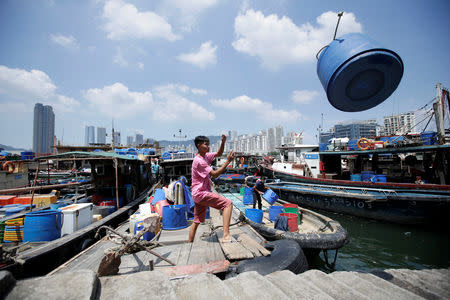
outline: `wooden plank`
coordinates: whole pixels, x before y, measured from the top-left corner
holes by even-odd
[[[210,273],[214,274],[224,272],[228,270],[230,262],[226,260],[220,260],[222,261],[217,261],[201,264],[193,264],[184,266],[180,266],[170,267],[158,269],[158,270],[166,274],[171,277],[201,273]]]
[[[253,253],[244,247],[238,242],[229,242],[223,243],[222,241],[223,231],[218,229],[217,233],[218,239],[226,258],[230,260],[239,260],[252,258],[254,257]],[[231,235],[232,233],[233,238],[235,238],[233,235],[232,230],[230,230]]]
[[[242,245],[250,251],[252,252],[255,257],[260,256],[266,256],[270,255],[271,252],[263,247],[263,246],[259,244],[249,236],[247,234],[243,233],[241,234],[240,234],[237,240]]]

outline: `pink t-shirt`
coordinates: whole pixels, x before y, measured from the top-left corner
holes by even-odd
[[[194,159],[192,165],[192,169],[191,173],[192,177],[192,194],[194,202],[199,201],[205,192],[211,192],[210,177],[209,175],[212,169],[210,165],[218,152],[210,152],[205,154],[205,157],[200,156],[202,155],[197,154]]]

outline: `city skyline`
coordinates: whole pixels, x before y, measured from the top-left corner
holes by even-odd
[[[110,138],[112,118],[123,139],[137,133],[156,140],[170,140],[180,127],[189,138],[198,135],[219,135],[225,130],[256,132],[261,128],[272,128],[281,124],[287,131],[302,131],[305,143],[317,142],[318,127],[327,128],[338,122],[354,119],[377,119],[380,124],[382,116],[417,110],[436,96],[436,83],[441,82],[443,87],[450,86],[447,73],[450,63],[445,45],[450,44],[450,22],[446,13],[450,7],[450,1],[437,0],[431,5],[425,1],[387,0],[361,2],[353,0],[294,1],[240,0],[231,2],[218,0],[205,1],[193,0],[186,6],[183,1],[106,0],[77,2],[40,0],[32,1],[0,1],[0,42],[0,97],[1,127],[11,129],[0,132],[0,143],[15,147],[32,148],[33,105],[37,102],[52,106],[55,113],[55,135],[64,145],[83,145],[85,126],[105,127]],[[398,87],[386,101],[366,112],[348,113],[337,110],[327,100],[326,93],[317,75],[317,52],[332,41],[340,10],[344,12],[337,31],[337,38],[348,33],[361,33],[400,55],[404,65],[404,73]]]

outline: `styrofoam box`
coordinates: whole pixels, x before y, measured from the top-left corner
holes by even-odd
[[[93,215],[93,203],[81,203],[79,204],[74,204],[60,208],[63,214],[63,223],[61,231],[61,236],[72,233],[92,223]]]

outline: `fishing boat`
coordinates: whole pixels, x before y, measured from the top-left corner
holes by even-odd
[[[348,232],[337,222],[323,215],[305,208],[285,204],[288,204],[282,196],[272,205],[263,200],[262,203],[262,211],[251,209],[252,202],[248,202],[248,204],[244,204],[245,196],[235,190],[230,189],[220,193],[224,196],[233,201],[233,205],[240,211],[241,217],[245,219],[252,227],[268,240],[293,240],[298,243],[308,257],[316,255],[322,251],[326,252],[329,250],[337,250],[349,242]],[[276,214],[283,212],[283,205],[294,210],[298,217],[297,226],[292,230],[286,231],[275,228]],[[254,219],[251,215],[254,211],[258,216]]]
[[[363,187],[323,184],[313,184],[293,182],[267,183],[267,185],[288,202],[314,209],[319,209],[373,219],[381,221],[404,224],[419,224],[444,222],[450,211],[450,195],[436,194],[389,189],[375,188],[371,186]]]
[[[13,202],[18,199],[34,211],[23,210],[13,214],[8,214],[0,219],[1,224],[13,222],[14,239],[2,243],[1,252],[1,270],[9,270],[18,278],[43,275],[95,242],[95,234],[98,228],[105,225],[115,226],[127,219],[130,211],[137,208],[140,203],[147,199],[150,187],[154,184],[151,180],[150,164],[132,157],[105,152],[98,153],[92,152],[69,152],[50,156],[42,157],[35,160],[41,161],[50,160],[58,162],[74,161],[79,162],[84,161],[90,164],[93,171],[89,182],[41,186],[36,186],[37,176],[35,178],[33,186],[29,187],[0,190],[0,194],[9,195],[8,200]],[[74,201],[67,199],[57,201],[57,197],[47,197],[47,202],[38,201],[43,194],[37,194],[38,191],[44,192],[50,189],[60,189],[69,187],[75,188],[75,195],[71,197]],[[31,195],[19,195],[31,191]]]

